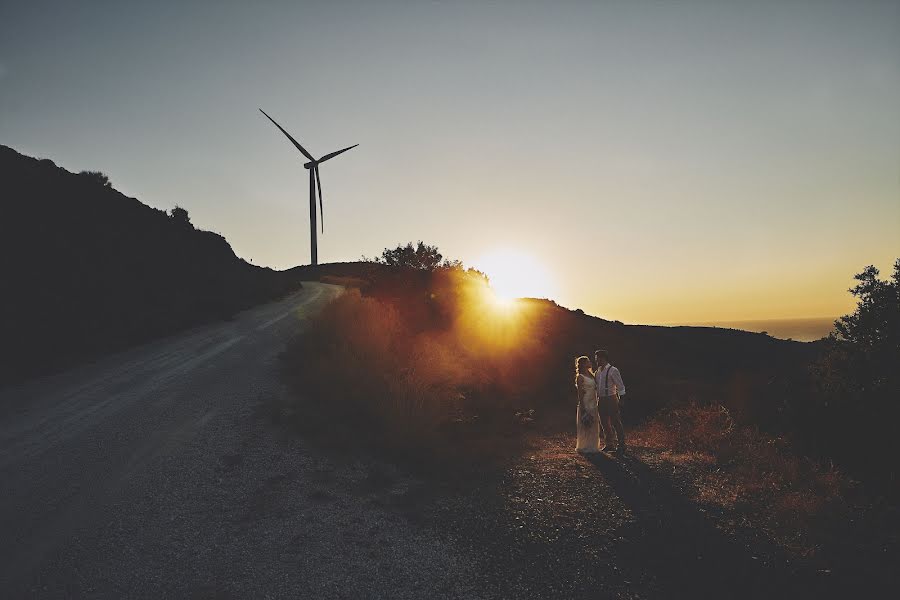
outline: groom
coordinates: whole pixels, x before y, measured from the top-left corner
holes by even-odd
[[[607,350],[597,350],[594,355],[596,365],[595,376],[599,398],[598,404],[600,421],[604,434],[605,446],[602,450],[606,452],[613,451],[622,455],[625,451],[625,434],[620,413],[620,398],[625,395],[625,387],[619,369],[609,364],[609,356]],[[614,432],[618,442],[617,446],[613,445]]]

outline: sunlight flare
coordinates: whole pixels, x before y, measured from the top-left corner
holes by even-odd
[[[525,297],[551,298],[556,295],[555,283],[548,269],[530,254],[513,249],[497,249],[486,254],[474,263],[474,267],[485,273],[489,277],[491,286],[496,294],[496,303],[510,305],[513,299]]]
[[[497,311],[503,312],[507,312],[513,309],[515,305],[515,298],[505,295],[498,294],[493,288],[487,288],[486,293],[486,302]]]

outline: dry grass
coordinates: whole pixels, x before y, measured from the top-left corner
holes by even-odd
[[[769,537],[796,555],[813,556],[822,546],[840,544],[834,524],[845,523],[855,510],[849,500],[854,483],[834,468],[793,453],[785,438],[765,436],[751,427],[738,427],[723,406],[704,406],[692,403],[685,406],[665,410],[631,436],[636,444],[656,449],[667,463],[689,475],[697,501],[731,512],[735,519],[763,529]]]

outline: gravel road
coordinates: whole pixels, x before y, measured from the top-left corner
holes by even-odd
[[[278,355],[304,322],[340,291],[339,287],[310,283],[292,297],[244,312],[230,321],[204,327],[134,349],[64,373],[0,391],[0,586],[4,597],[73,598],[247,598],[478,597],[468,586],[469,565],[447,542],[415,526],[397,510],[415,484],[403,475],[347,459],[334,462],[268,423],[264,409],[275,396],[286,393],[278,377]]]

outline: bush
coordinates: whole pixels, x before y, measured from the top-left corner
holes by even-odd
[[[439,268],[458,268],[462,265],[457,261],[450,261],[444,260],[442,255],[436,246],[429,245],[420,240],[415,246],[411,241],[405,245],[399,245],[393,249],[385,248],[381,255],[374,262],[393,267],[404,268],[426,271],[433,271]]]
[[[89,171],[85,170],[80,172],[79,175],[93,181],[103,187],[110,188],[112,187],[111,182],[108,176],[100,171]]]
[[[539,323],[524,305],[513,311],[493,303],[484,277],[458,269],[442,269],[389,293],[381,282],[373,285],[373,295],[363,296],[358,289],[351,289],[327,306],[306,332],[293,342],[285,357],[285,371],[299,392],[284,410],[308,433],[318,433],[341,443],[354,443],[363,435],[369,444],[440,452],[444,441],[478,426],[493,426],[495,434],[513,421],[516,408],[541,389],[535,382],[546,375],[546,369],[536,368],[542,359],[541,336],[534,332],[532,323]]]
[[[187,229],[194,229],[193,225],[190,220],[189,214],[187,210],[177,205],[172,209],[170,211],[170,217],[173,223],[182,228]]]
[[[783,546],[800,555],[812,554],[823,544],[838,548],[845,540],[845,533],[840,527],[855,510],[848,499],[853,483],[833,468],[795,453],[786,439],[764,435],[754,428],[738,426],[724,406],[690,403],[684,406],[667,408],[633,434],[633,441],[658,450],[683,473],[687,473],[700,501],[738,512],[738,521],[750,516],[753,522],[763,524],[767,533]],[[826,528],[823,523],[835,525]]]
[[[414,336],[393,306],[378,299],[362,297],[358,290],[351,289],[328,305],[306,333],[294,342],[288,352],[289,376],[302,384],[305,395],[303,402],[296,406],[306,424],[321,432],[334,431],[340,439],[346,434],[356,435],[359,428],[394,433],[402,430],[409,438],[415,438],[420,430],[436,426],[456,399],[454,383],[459,374],[458,361],[436,340],[423,336]]]

